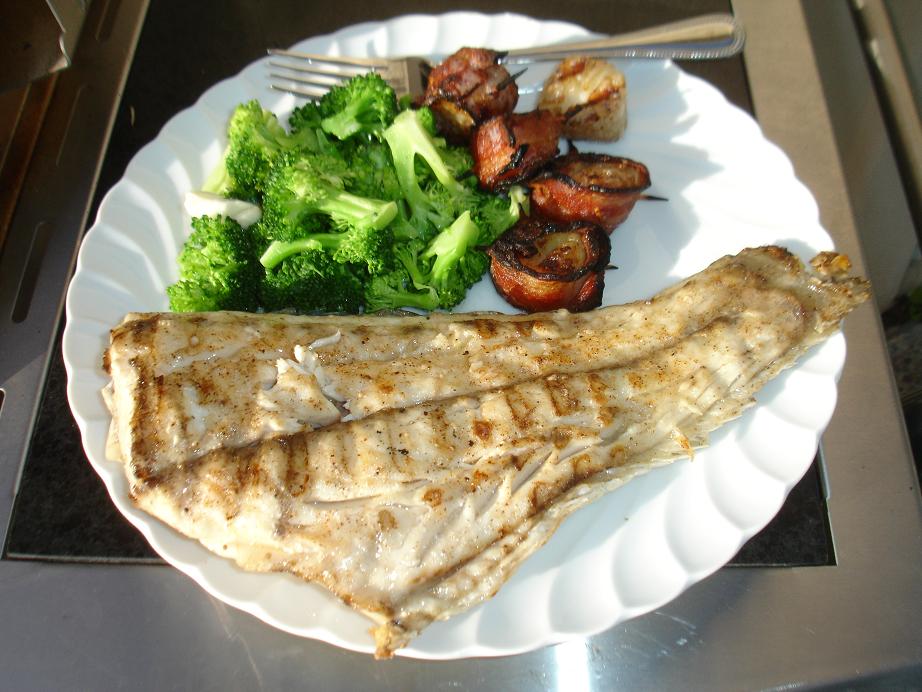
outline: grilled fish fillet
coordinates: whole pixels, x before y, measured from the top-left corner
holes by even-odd
[[[806,350],[835,331],[842,317],[869,295],[866,281],[843,276],[843,258],[829,254],[817,257],[811,274],[787,251],[770,246],[721,259],[704,272],[646,302],[578,315],[301,318],[261,315],[137,316],[114,331],[108,361],[115,383],[111,397],[118,446],[137,506],[214,551],[253,571],[285,571],[321,584],[374,621],[377,656],[388,657],[434,620],[446,618],[492,596],[526,557],[543,544],[565,516],[641,472],[686,455],[706,442],[707,434],[751,404],[753,393]],[[170,450],[169,434],[149,436],[142,419],[167,413],[167,422],[187,431],[186,408],[168,411],[185,386],[202,387],[210,352],[200,342],[224,335],[211,346],[219,378],[264,371],[269,382],[274,362],[302,343],[320,364],[303,355],[290,365],[302,379],[291,386],[292,415],[280,395],[277,410],[300,421],[304,411],[336,410],[290,434],[277,434],[245,395],[222,404],[234,421],[205,446]],[[200,379],[191,385],[166,384],[177,364]],[[353,417],[341,415],[345,403]]]
[[[108,457],[127,461],[139,478],[155,473],[218,448],[244,446],[262,439],[299,432],[383,410],[480,391],[554,373],[569,373],[622,364],[677,342],[716,319],[735,315],[748,308],[742,297],[764,289],[766,280],[784,291],[787,284],[815,281],[799,273],[796,259],[769,250],[752,250],[719,260],[700,273],[648,300],[579,314],[561,312],[530,315],[436,314],[425,316],[304,317],[239,313],[184,314],[180,313],[131,314],[113,331],[104,364],[112,379],[104,394],[113,416],[108,445]]]

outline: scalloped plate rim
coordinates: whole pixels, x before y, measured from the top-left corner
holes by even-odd
[[[99,419],[83,416],[87,393],[80,390],[80,374],[87,368],[77,367],[72,356],[72,333],[80,322],[80,310],[69,289],[66,304],[67,323],[64,334],[65,367],[68,379],[67,392],[89,460],[103,480],[116,506],[166,560],[190,576],[212,595],[279,628],[296,635],[312,637],[352,650],[370,652],[373,648],[370,637],[366,645],[338,636],[321,622],[305,627],[279,621],[257,600],[236,599],[211,581],[208,572],[213,562],[224,566],[226,562],[195,543],[196,561],[190,563],[165,553],[164,540],[187,539],[133,507],[117,486],[125,481],[117,464],[98,457],[100,439],[88,439],[89,423]],[[434,18],[441,24],[450,19],[456,21],[471,18],[489,23],[525,21],[536,22],[543,27],[555,25],[573,34],[588,33],[576,24],[559,21],[543,21],[515,13],[488,15],[475,12],[458,11],[440,15],[415,14],[397,17],[384,22],[366,22],[346,27],[333,33],[306,39],[297,43],[330,42],[386,29],[394,22],[430,21]],[[184,113],[201,107],[206,98],[239,79],[243,71],[265,62],[265,58],[246,67],[239,74],[220,81],[204,92],[191,107],[170,118],[155,139],[139,150],[126,170],[126,176],[106,193],[100,204],[96,222],[84,237],[71,286],[79,287],[85,267],[82,260],[85,247],[93,248],[97,227],[105,225],[107,209],[119,195],[133,163],[144,155]],[[686,577],[678,591],[666,593],[642,605],[623,609],[602,626],[579,632],[578,636],[590,636],[669,602],[691,585],[717,570],[753,535],[769,522],[780,507],[780,501],[769,515],[746,527],[738,527],[738,544],[726,559]],[[506,656],[569,640],[578,635],[549,631],[529,644],[506,647],[486,647],[473,641],[447,652],[435,648],[420,649],[413,645],[397,654],[416,658],[447,659],[474,656]],[[764,138],[756,123],[760,138],[756,143],[786,169],[779,172],[792,190],[810,202],[810,209],[799,209],[800,221],[831,249],[833,243],[819,224],[817,203],[795,175],[789,160],[781,149]],[[666,61],[667,70],[676,70],[683,87],[717,97],[722,109],[732,117],[754,122],[746,112],[727,101],[720,91],[706,82],[683,72]],[[834,388],[845,358],[844,339],[840,334],[832,338],[840,342],[827,350],[832,355],[819,357]],[[778,480],[784,487],[783,499],[812,463],[812,454],[783,480]],[[818,441],[821,430],[810,428]],[[473,610],[491,607],[489,601]],[[428,632],[443,625],[436,622]],[[836,405],[834,390],[830,406]],[[270,580],[274,575],[257,575]]]

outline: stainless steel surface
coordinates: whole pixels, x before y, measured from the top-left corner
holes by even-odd
[[[745,40],[744,27],[731,15],[714,14],[666,24],[644,30],[590,40],[506,51],[500,62],[516,65],[559,60],[566,55],[583,54],[601,57],[664,58],[705,60],[730,57],[742,50]],[[418,57],[396,58],[392,59],[336,57],[279,49],[270,49],[268,54],[288,58],[287,62],[270,61],[270,65],[289,72],[269,74],[272,88],[311,98],[319,97],[341,81],[364,71],[377,71],[395,90],[399,96],[409,94],[415,97],[424,93],[425,75],[431,67],[425,59]]]
[[[836,567],[722,569],[658,610],[595,636],[515,657],[434,663],[400,659],[386,663],[279,632],[213,599],[182,574],[169,568],[116,565],[71,565],[0,561],[1,667],[9,689],[317,688],[325,690],[410,689],[759,689],[848,683],[850,687],[903,684],[922,677],[922,505],[875,308],[867,304],[850,317],[845,326],[849,355],[840,383],[838,407],[823,440],[830,517],[838,561]],[[851,29],[823,16],[839,4],[815,3],[809,20],[796,0],[736,0],[733,6],[749,33],[745,57],[757,115],[767,136],[789,153],[797,175],[814,191],[825,226],[862,271],[867,265],[852,210],[857,192],[849,187],[843,164],[850,162],[845,142],[837,143],[832,103],[826,103],[818,53]],[[7,395],[0,418],[0,485],[0,515],[8,517],[17,466],[26,445],[15,423],[28,422],[35,405],[27,386],[37,386],[54,320],[10,332],[6,323],[0,332],[1,380]],[[74,250],[66,247],[85,208],[86,198],[61,204],[70,221],[56,221],[52,245],[32,302],[54,313]],[[144,3],[125,3],[119,12],[122,41],[137,30],[126,15]],[[0,296],[4,306],[9,296],[7,272],[16,267],[4,254]],[[831,30],[814,47],[807,27],[819,22]],[[58,140],[66,151],[74,130]]]
[[[88,0],[20,0],[6,4],[0,12],[0,52],[0,90],[13,86],[21,86],[33,80],[63,69],[71,64],[87,11]]]
[[[0,498],[0,527],[5,537],[21,464],[24,459],[48,361],[76,253],[121,92],[146,6],[143,0],[95,3],[88,17],[81,46],[81,62],[58,77],[0,257],[0,355],[0,385],[5,395],[0,417],[0,483],[5,492]]]
[[[829,122],[839,144],[838,157],[854,227],[862,243],[867,274],[874,284],[876,301],[881,310],[888,308],[900,291],[903,278],[917,243],[911,210],[891,143],[884,111],[867,66],[864,47],[848,3],[805,3],[806,18],[815,38],[814,59],[819,67],[822,90],[819,95],[826,103]],[[834,232],[837,224],[826,224]]]
[[[864,35],[865,48],[871,59],[873,71],[889,133],[894,144],[905,192],[916,227],[917,239],[922,239],[922,80],[922,52],[918,45],[917,37],[922,28],[922,4],[886,3],[882,0],[853,0]]]
[[[2,250],[11,219],[18,200],[32,153],[37,142],[56,81],[56,75],[50,75],[21,87],[0,92],[0,131],[5,139],[0,140],[0,250]]]
[[[60,28],[61,33],[59,41],[61,56],[59,63],[61,69],[72,64],[75,50],[87,12],[89,0],[46,0]]]

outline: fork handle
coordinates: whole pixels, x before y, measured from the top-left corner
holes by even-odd
[[[728,14],[711,14],[691,19],[664,24],[646,29],[593,40],[511,50],[507,51],[502,61],[507,64],[515,64],[555,60],[571,54],[589,54],[599,57],[661,58],[688,59],[712,59],[729,57],[741,51],[745,38],[744,29],[733,16]]]

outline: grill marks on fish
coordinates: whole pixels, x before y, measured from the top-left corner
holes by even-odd
[[[413,335],[399,343],[399,322],[383,319],[380,331],[336,321],[341,338],[315,355],[338,392],[352,392],[346,372],[373,342],[386,340],[390,358],[367,357],[366,371],[400,374],[406,363],[423,357],[455,369],[442,371],[448,379],[460,372],[448,388],[426,385],[427,400],[412,402],[412,392],[395,385],[399,397],[358,418],[234,447],[206,450],[174,463],[128,465],[136,502],[146,511],[251,571],[287,571],[322,585],[378,623],[374,631],[378,656],[389,656],[433,620],[447,617],[490,597],[525,558],[544,543],[565,516],[637,474],[688,454],[705,442],[708,432],[748,407],[756,390],[805,350],[835,330],[841,317],[867,296],[867,285],[857,279],[810,277],[781,249],[767,248],[723,259],[701,274],[651,300],[587,314],[509,317],[463,316],[409,318]],[[563,366],[547,371],[528,361],[532,350]],[[110,356],[113,372],[122,366],[118,356]]]
[[[320,318],[228,313],[195,316],[167,314],[131,315],[113,332],[108,357],[113,377],[114,408],[120,408],[121,429],[112,436],[113,447],[153,470],[189,459],[221,446],[245,446],[261,439],[326,425],[344,416],[361,417],[376,411],[474,392],[556,372],[576,372],[623,363],[683,337],[718,316],[741,310],[743,293],[761,291],[760,266],[750,258],[722,260],[697,277],[650,300],[576,316],[563,313],[524,316],[438,315],[423,317],[344,317]],[[148,387],[154,372],[160,379],[158,388]],[[296,359],[300,350],[307,354],[305,363]]]

